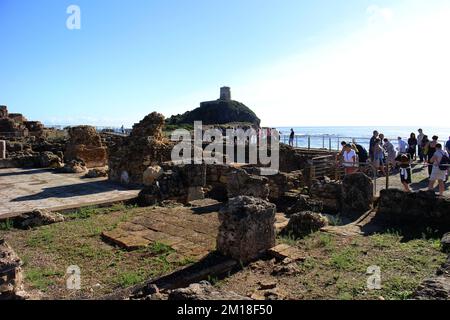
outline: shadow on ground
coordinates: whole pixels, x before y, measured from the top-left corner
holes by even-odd
[[[140,299],[144,298],[154,293],[154,286],[163,291],[186,287],[193,283],[199,282],[203,280],[210,280],[215,279],[219,280],[229,276],[243,269],[240,263],[224,256],[217,252],[211,252],[201,260],[189,266],[162,277],[148,281],[147,283],[123,290],[107,296],[103,297],[104,300],[121,300],[125,298]]]
[[[48,188],[44,188],[43,191],[33,195],[22,196],[11,200],[13,202],[21,202],[26,201],[41,200],[51,198],[69,198],[79,196],[83,196],[103,193],[113,191],[126,191],[131,189],[113,183],[109,181],[94,181],[92,182],[84,183],[61,186],[52,187]]]
[[[33,169],[31,170],[26,170],[18,172],[10,172],[0,173],[0,177],[17,176],[26,175],[30,175],[48,172],[51,173],[55,173],[53,169]]]

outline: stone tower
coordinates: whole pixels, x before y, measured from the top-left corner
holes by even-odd
[[[229,101],[231,101],[231,91],[230,87],[222,87],[220,90],[220,100]]]

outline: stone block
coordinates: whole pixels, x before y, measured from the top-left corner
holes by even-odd
[[[243,263],[247,263],[258,258],[275,245],[275,205],[261,199],[245,196],[240,196],[229,200],[228,204],[220,211],[219,216],[220,225],[217,240],[217,250],[223,254]]]

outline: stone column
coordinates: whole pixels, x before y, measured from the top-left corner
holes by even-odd
[[[2,140],[0,140],[0,159],[6,159],[6,141]]]
[[[269,249],[275,246],[275,205],[261,199],[245,196],[240,196],[231,199],[226,206],[219,213],[220,226],[217,241],[217,250],[224,255],[228,256],[245,264],[257,259]]]

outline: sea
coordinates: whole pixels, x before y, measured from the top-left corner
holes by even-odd
[[[339,126],[309,127],[293,127],[296,137],[294,141],[295,146],[301,148],[321,148],[335,150],[341,150],[341,141],[351,142],[353,139],[367,149],[374,130],[384,134],[396,147],[397,145],[397,138],[402,137],[406,142],[413,131],[417,137],[419,128],[402,126],[384,126],[376,127],[354,126]],[[429,139],[435,135],[439,137],[439,141],[444,144],[449,139],[450,133],[450,126],[448,127],[422,127],[424,134],[428,135]],[[277,129],[281,134],[281,142],[288,143],[290,131],[292,127],[278,127]]]

